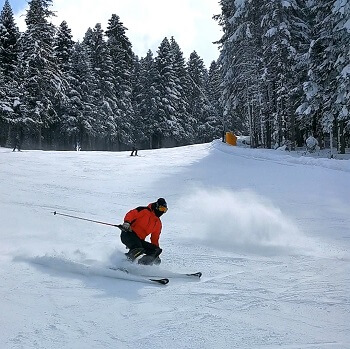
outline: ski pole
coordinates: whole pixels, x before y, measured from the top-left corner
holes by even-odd
[[[122,225],[118,224],[113,224],[100,221],[84,218],[72,215],[65,214],[54,211],[55,212],[51,212],[55,215],[58,215],[71,218],[87,221],[100,224],[116,227],[120,229],[122,229]]]

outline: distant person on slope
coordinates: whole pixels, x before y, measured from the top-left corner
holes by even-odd
[[[120,237],[122,243],[130,250],[126,255],[132,262],[138,257],[144,254],[138,261],[139,264],[160,264],[161,261],[159,256],[163,250],[159,247],[159,237],[161,233],[162,225],[160,218],[168,209],[167,204],[164,198],[160,198],[155,202],[151,203],[147,206],[138,207],[129,211],[125,216]],[[150,235],[150,242],[145,241],[145,238]]]
[[[136,146],[133,146],[131,154],[131,156],[138,156],[137,152],[139,151],[137,150]]]

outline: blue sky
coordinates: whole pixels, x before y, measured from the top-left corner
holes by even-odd
[[[184,54],[185,59],[189,58],[191,52],[195,50],[204,61],[208,68],[212,60],[217,60],[219,53],[218,48],[212,42],[221,39],[222,33],[218,24],[212,19],[213,15],[221,12],[218,0],[166,0],[166,7],[163,0],[54,0],[52,10],[56,13],[56,17],[52,18],[52,22],[57,26],[65,19],[71,29],[74,40],[82,40],[86,31],[89,27],[93,28],[97,23],[101,23],[103,29],[105,29],[112,14],[117,14],[127,29],[127,35],[133,46],[133,51],[140,57],[144,57],[150,48],[156,56],[157,49],[164,38],[174,36]],[[15,21],[21,31],[25,31],[25,9],[28,3],[26,0],[9,0],[15,15]],[[5,0],[0,0],[0,7],[2,8]]]
[[[27,1],[23,0],[9,0],[11,6],[14,12],[16,12],[22,10],[27,5]],[[2,10],[5,0],[0,0],[0,6]]]

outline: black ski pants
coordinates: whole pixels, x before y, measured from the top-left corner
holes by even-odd
[[[121,241],[125,246],[131,250],[135,248],[142,248],[145,250],[145,254],[147,255],[151,255],[155,257],[159,256],[161,254],[162,250],[162,249],[151,243],[141,239],[132,231],[128,231],[122,230],[120,235]]]

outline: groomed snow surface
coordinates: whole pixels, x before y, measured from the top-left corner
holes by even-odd
[[[315,158],[280,151],[234,147],[215,141],[209,144],[167,149],[139,151],[139,156],[130,157],[130,152],[71,152],[29,151],[15,152],[0,147],[0,348],[90,349],[119,348],[257,349],[297,348],[328,349],[350,349],[350,160]],[[170,210],[162,217],[163,229],[160,242],[163,249],[161,267],[151,267],[154,274],[160,269],[175,272],[203,272],[200,281],[172,278],[166,287],[105,276],[105,265],[126,266],[123,253],[127,252],[119,239],[119,230],[112,227],[54,215],[54,211],[119,225],[128,209],[150,203],[159,197],[166,198]]]

